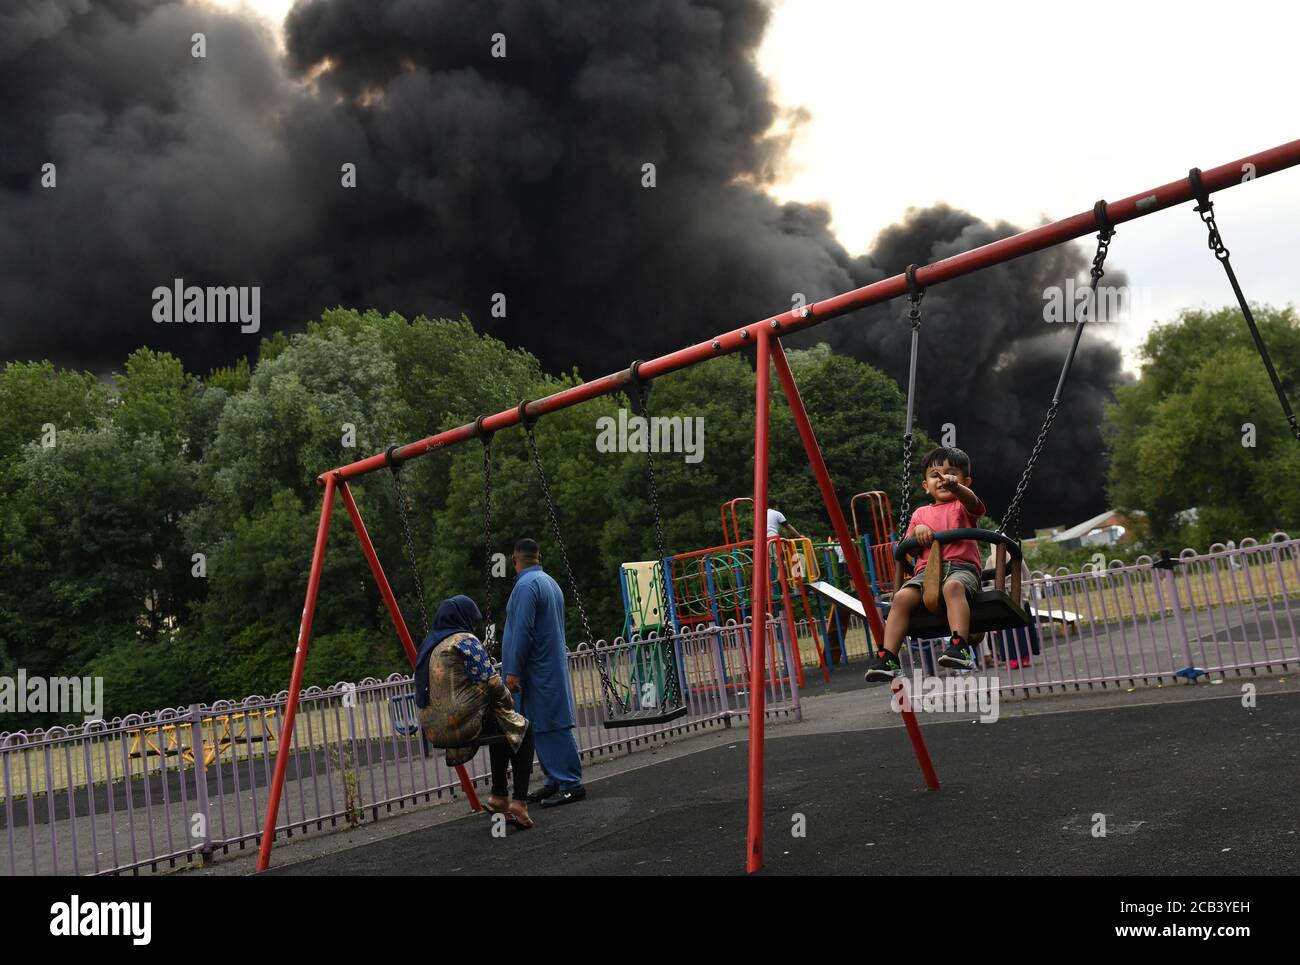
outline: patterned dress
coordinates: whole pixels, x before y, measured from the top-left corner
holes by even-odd
[[[486,713],[492,713],[511,747],[517,749],[528,727],[528,721],[514,709],[509,692],[491,665],[479,641],[471,633],[456,633],[446,638],[434,648],[428,663],[429,705],[416,711],[427,741],[434,747],[445,749],[447,766],[458,766],[471,760],[478,749],[478,740],[483,730]]]

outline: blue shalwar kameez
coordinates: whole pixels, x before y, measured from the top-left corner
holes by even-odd
[[[516,707],[533,724],[537,753],[547,783],[566,791],[581,787],[582,769],[573,729],[575,721],[570,693],[567,648],[565,640],[565,605],[562,589],[538,564],[520,571],[508,602],[502,649],[502,674],[516,676],[521,684]]]

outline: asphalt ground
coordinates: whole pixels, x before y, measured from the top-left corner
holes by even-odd
[[[1228,687],[1225,696],[1137,703],[1058,702],[1025,716],[1006,706],[996,723],[979,723],[971,713],[921,719],[943,788],[926,791],[909,743],[898,726],[808,732],[799,726],[769,728],[766,744],[765,873],[785,874],[1182,875],[1295,874],[1300,862],[1300,692],[1261,692],[1253,709]],[[739,727],[710,746],[651,757],[604,777],[592,768],[587,801],[555,809],[533,808],[536,828],[497,835],[487,815],[467,815],[270,869],[271,874],[326,875],[512,874],[516,875],[743,874],[746,839],[747,732]],[[862,701],[862,692],[822,699]],[[879,688],[870,701],[888,700]]]

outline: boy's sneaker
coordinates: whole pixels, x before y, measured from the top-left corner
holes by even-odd
[[[938,665],[946,668],[960,670],[974,670],[976,665],[976,656],[974,646],[954,634],[949,645],[937,659]]]
[[[880,649],[868,662],[868,668],[864,676],[866,681],[873,682],[886,682],[903,675],[901,665],[896,655]]]

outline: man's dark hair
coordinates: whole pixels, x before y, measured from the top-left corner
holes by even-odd
[[[940,465],[946,463],[959,470],[963,476],[971,476],[971,458],[964,450],[954,447],[940,446],[927,453],[924,459],[922,469],[923,473],[933,466]]]
[[[539,556],[540,549],[538,543],[533,539],[525,537],[518,540],[514,547],[514,551],[522,556],[531,558]]]
[[[779,508],[780,504],[780,500],[777,498],[769,498],[769,508]]]

